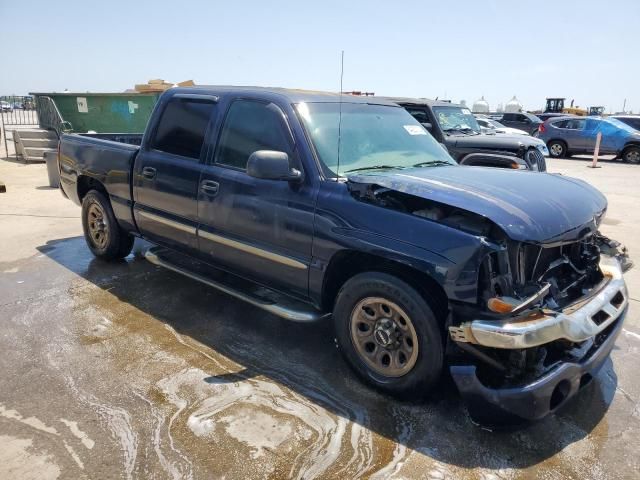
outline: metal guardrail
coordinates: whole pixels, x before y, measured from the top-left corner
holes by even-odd
[[[40,128],[55,130],[59,137],[62,133],[66,133],[73,130],[72,126],[70,122],[64,121],[53,99],[47,96],[36,96],[36,108],[38,115]]]
[[[0,133],[4,141],[5,152],[8,158],[9,154],[7,136],[8,127],[23,126],[38,126],[38,115],[35,109],[35,104],[32,96],[16,96],[12,95],[10,96],[0,96],[0,120],[1,128]]]
[[[1,132],[3,137],[6,156],[9,156],[7,132],[13,130],[6,127],[28,127],[41,128],[55,131],[58,136],[67,132],[72,131],[72,126],[70,122],[64,121],[53,99],[47,96],[37,96],[35,99],[31,96],[0,96],[0,114]],[[16,152],[16,160],[18,156],[18,152]]]

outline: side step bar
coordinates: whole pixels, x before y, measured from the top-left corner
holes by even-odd
[[[185,266],[184,262],[176,261],[177,256],[183,256],[160,247],[153,247],[145,252],[145,258],[153,264],[163,267],[205,284],[275,315],[288,320],[300,322],[313,322],[329,317],[330,313],[322,312],[303,302],[295,300],[273,291],[269,290],[267,296],[261,295],[257,291],[263,291],[268,290],[245,280],[229,274],[221,274],[215,279],[208,275],[196,271]],[[225,282],[224,279],[229,276],[234,277],[232,281]],[[256,291],[250,292],[252,286]],[[243,290],[241,286],[249,287]]]

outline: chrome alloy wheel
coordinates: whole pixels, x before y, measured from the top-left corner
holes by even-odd
[[[107,245],[109,233],[109,226],[105,217],[105,214],[102,206],[97,203],[92,203],[89,207],[87,214],[87,223],[91,240],[97,248],[104,249]]]
[[[634,149],[627,152],[624,156],[624,158],[627,162],[636,164],[640,162],[640,150]]]
[[[418,354],[418,338],[414,327],[408,315],[396,304],[384,298],[376,297],[367,297],[358,302],[351,313],[350,329],[352,342],[360,357],[370,369],[379,374],[388,377],[400,377],[410,372],[417,360]]]
[[[564,152],[564,149],[562,144],[558,143],[553,143],[550,147],[549,149],[552,154],[557,157],[562,156]]]

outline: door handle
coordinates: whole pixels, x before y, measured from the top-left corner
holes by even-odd
[[[152,167],[144,167],[142,170],[142,176],[148,179],[151,179],[155,178],[156,174],[156,169]]]
[[[205,180],[200,183],[200,188],[202,192],[208,195],[215,195],[218,193],[219,189],[219,183],[211,180]]]

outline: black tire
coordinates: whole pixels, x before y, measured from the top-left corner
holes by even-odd
[[[348,280],[340,290],[335,303],[333,315],[335,331],[338,345],[347,362],[359,377],[366,383],[381,391],[402,399],[420,400],[429,394],[441,375],[443,363],[443,337],[439,323],[428,303],[416,290],[403,281],[389,274],[376,272],[366,272],[357,275]],[[352,315],[357,307],[371,298],[385,299],[405,313],[407,317],[405,325],[410,324],[417,340],[417,354],[410,369],[399,376],[389,376],[381,374],[368,364],[376,355],[371,353],[368,361],[365,357],[366,353],[361,354],[352,337]],[[377,342],[377,327],[370,336],[371,343]],[[394,366],[400,365],[396,360],[399,353],[396,348],[392,361]],[[386,348],[377,343],[374,348],[384,354]],[[400,326],[396,324],[398,335],[401,335]],[[405,341],[404,337],[398,343]],[[410,366],[408,361],[405,366]]]
[[[636,146],[631,146],[626,148],[623,152],[622,156],[622,160],[627,163],[637,164],[640,163],[640,147]]]
[[[96,190],[90,190],[82,200],[82,220],[85,240],[92,253],[98,258],[110,261],[122,259],[131,253],[135,238],[120,228],[115,217],[109,201],[104,194]]]
[[[568,155],[568,150],[567,145],[564,141],[560,140],[550,140],[547,145],[549,153],[552,158],[562,158]]]

